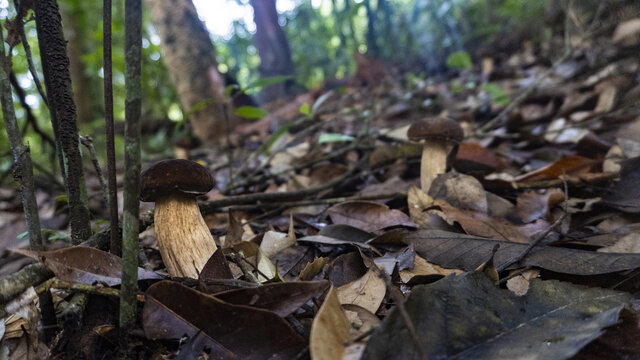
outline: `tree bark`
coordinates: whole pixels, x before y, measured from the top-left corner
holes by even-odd
[[[249,0],[254,12],[254,21],[256,25],[256,31],[255,40],[261,62],[259,69],[261,77],[286,76],[294,74],[294,67],[288,42],[284,33],[278,22],[278,16],[276,8],[275,0]],[[261,90],[260,97],[260,102],[268,102],[276,99],[280,97],[284,97],[295,94],[297,90],[295,81],[291,79],[281,83],[265,87]]]
[[[183,108],[189,118],[194,134],[203,141],[218,143],[222,141],[226,132],[225,120],[223,116],[224,96],[224,78],[218,73],[215,50],[205,26],[199,19],[195,8],[191,0],[146,0],[152,21],[160,37],[164,53],[164,60],[173,81],[177,88]]]
[[[56,140],[60,144],[60,148],[62,161],[61,166],[67,188],[70,217],[71,237],[74,245],[88,238],[92,234],[89,219],[89,212],[86,200],[86,188],[79,146],[79,140],[76,107],[74,102],[69,71],[69,59],[67,55],[66,42],[63,35],[60,12],[56,0],[39,0],[34,2],[34,7],[36,18],[36,26],[51,119]]]

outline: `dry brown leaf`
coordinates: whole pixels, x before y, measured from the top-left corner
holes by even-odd
[[[527,191],[517,196],[517,211],[519,216],[523,222],[528,223],[532,222],[538,219],[548,219],[550,214],[550,209],[564,200],[564,193],[559,189],[551,188],[553,189],[548,189],[543,193],[536,191]]]
[[[354,201],[349,201],[338,204],[328,209],[328,213],[334,224],[343,224],[352,226],[367,231],[374,231],[388,227],[402,225],[415,227],[415,225],[405,213],[395,209],[391,209],[386,205],[371,201],[356,200]]]
[[[323,257],[319,257],[312,262],[307,264],[303,270],[300,273],[298,280],[303,281],[308,281],[312,280],[315,276],[321,272],[323,267],[330,259]]]
[[[565,175],[574,175],[583,174],[589,172],[596,163],[594,160],[580,156],[569,156],[557,161],[552,164],[545,167],[519,176],[515,178],[515,181],[521,182],[528,181],[539,181],[556,179],[562,175],[564,170]]]
[[[443,202],[438,204],[445,216],[445,220],[452,222],[454,221],[460,224],[467,234],[496,239],[524,243],[528,243],[532,240],[520,231],[516,226],[505,219],[495,218],[490,217],[485,214],[479,212],[468,210],[461,210]]]
[[[345,285],[341,286],[336,289],[336,294],[341,304],[352,304],[364,308],[373,313],[377,311],[386,293],[386,286],[385,282],[382,278],[378,269],[373,266],[366,274],[359,279]]]
[[[297,242],[293,239],[287,234],[274,231],[267,231],[263,236],[260,246],[264,253],[268,258],[273,256],[282,250],[295,244]]]
[[[624,253],[640,253],[640,233],[633,232],[624,236],[620,239],[614,244],[610,246],[604,247],[597,250],[599,252]]]
[[[640,44],[640,18],[636,18],[619,23],[616,28],[612,37],[612,41],[617,44],[624,46],[634,46]]]
[[[327,294],[323,303],[315,317],[312,324],[309,343],[309,347],[311,359],[316,360],[332,360],[341,359],[345,351],[347,341],[349,340],[350,323],[346,316],[336,295],[335,289],[331,287]]]
[[[417,276],[440,275],[445,276],[453,273],[456,274],[460,274],[464,271],[457,269],[449,269],[443,268],[437,265],[430,263],[420,256],[416,255],[414,261],[414,265],[413,269],[403,270],[398,273],[401,279],[405,284],[409,282],[413,277]]]
[[[462,143],[460,145],[454,161],[454,166],[458,171],[481,170],[493,171],[502,169],[504,165],[503,161],[497,156],[495,152],[480,145],[472,143]]]
[[[486,193],[481,183],[474,177],[453,171],[445,174],[438,175],[431,185],[429,191],[429,195],[436,199],[441,199],[459,209],[472,209],[486,214],[488,210],[488,205]]]
[[[530,283],[531,280],[539,276],[540,272],[538,269],[531,269],[521,273],[514,277],[508,280],[506,285],[508,289],[518,296],[523,296],[528,292]]]

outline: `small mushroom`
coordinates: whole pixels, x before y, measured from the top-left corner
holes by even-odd
[[[216,251],[217,247],[207,225],[204,220],[197,204],[196,197],[207,192],[213,188],[214,180],[206,168],[193,161],[180,159],[157,162],[141,174],[141,201],[155,202],[154,223],[160,252],[170,276],[196,278],[212,254]]]
[[[463,138],[463,131],[459,124],[453,120],[440,117],[428,117],[419,122],[412,124],[407,131],[407,135],[410,141],[423,142],[423,146],[420,175],[422,192],[428,193],[430,187],[432,182],[438,175],[446,172],[448,152],[450,148],[456,148]]]

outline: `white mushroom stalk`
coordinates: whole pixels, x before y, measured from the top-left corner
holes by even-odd
[[[181,159],[158,162],[141,174],[141,201],[155,201],[154,225],[161,255],[170,276],[175,277],[198,278],[200,272],[217,247],[208,227],[201,214],[197,202],[196,197],[209,191],[214,185],[213,178],[206,168],[195,162]]]

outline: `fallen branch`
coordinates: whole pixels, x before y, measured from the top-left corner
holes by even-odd
[[[38,263],[29,265],[18,271],[0,279],[0,305],[4,306],[4,305],[18,296],[30,287],[41,283],[54,276],[54,274],[41,263]]]

